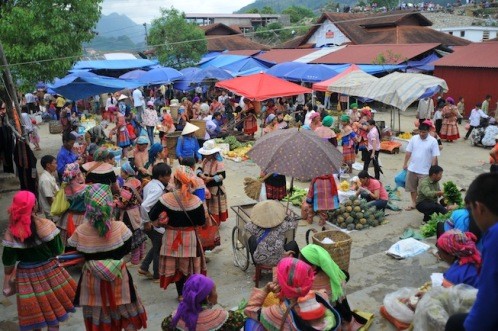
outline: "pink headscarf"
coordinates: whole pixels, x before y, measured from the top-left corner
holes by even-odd
[[[438,238],[437,243],[437,247],[446,252],[458,258],[460,266],[469,263],[474,263],[479,269],[481,265],[481,254],[477,249],[475,243],[477,240],[476,236],[470,232],[466,232],[464,233],[459,230],[453,229],[444,233]]]
[[[22,242],[32,234],[31,229],[31,218],[33,209],[35,205],[36,201],[35,195],[31,192],[27,191],[19,191],[14,195],[12,203],[8,210],[10,215],[9,222],[9,229],[11,233],[14,237],[18,239]]]
[[[289,299],[298,298],[304,296],[308,293],[312,286],[314,278],[314,273],[312,268],[306,263],[295,258],[285,257],[277,264],[277,279],[281,289],[280,296]]]

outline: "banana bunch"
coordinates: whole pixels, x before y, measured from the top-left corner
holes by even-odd
[[[407,140],[410,140],[412,138],[412,134],[407,132],[405,133],[399,134],[398,137],[399,138]]]

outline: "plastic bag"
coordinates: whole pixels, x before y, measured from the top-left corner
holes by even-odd
[[[400,187],[404,188],[406,183],[407,170],[404,169],[397,173],[394,179],[395,181],[396,187]]]
[[[415,312],[409,308],[406,304],[402,303],[399,299],[406,299],[411,297],[418,293],[418,289],[414,288],[402,288],[394,292],[387,294],[384,299],[383,304],[386,310],[391,316],[397,320],[408,324],[412,322],[414,318]]]
[[[54,197],[54,200],[51,206],[51,208],[50,213],[55,216],[59,216],[63,214],[69,207],[70,205],[66,197],[63,186],[61,187]]]
[[[261,189],[258,201],[259,202],[267,200],[266,187],[265,183],[262,183],[261,188]]]
[[[417,306],[413,321],[414,331],[444,330],[446,323],[450,316],[457,313],[468,313],[475,301],[477,293],[477,289],[464,284],[460,284],[450,288],[440,287],[435,287],[426,293],[420,301]]]

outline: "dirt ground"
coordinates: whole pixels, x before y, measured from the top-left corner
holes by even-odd
[[[401,287],[417,287],[429,280],[431,273],[444,271],[447,266],[443,263],[437,261],[430,251],[410,259],[396,260],[386,255],[385,251],[397,241],[407,227],[418,228],[422,222],[422,215],[416,211],[388,212],[389,224],[351,233],[353,241],[350,269],[351,278],[347,286],[347,296],[352,308],[375,313],[374,323],[370,330],[375,331],[396,329],[379,315],[379,309],[386,294]],[[243,298],[247,298],[254,284],[253,280],[254,270],[252,264],[245,273],[234,265],[231,244],[231,233],[235,223],[235,213],[229,210],[230,219],[221,226],[222,245],[209,253],[208,274],[216,281],[219,297],[219,304],[223,307],[230,308],[238,305]],[[443,181],[451,180],[463,188],[467,187],[476,175],[488,171],[488,150],[477,147],[471,147],[469,143],[462,139],[453,143],[445,143],[439,163],[444,169]],[[147,310],[150,330],[160,330],[160,323],[177,305],[175,287],[171,287],[166,290],[160,290],[158,285],[137,275],[136,267],[131,267],[130,271]],[[254,203],[243,191],[243,178],[248,177],[256,177],[259,173],[259,167],[251,161],[238,163],[226,159],[227,178],[225,182],[230,206]],[[15,192],[5,192],[16,185],[15,179],[0,175],[0,193],[0,209],[0,230],[5,229],[7,222],[7,209]],[[380,158],[384,173],[380,180],[386,185],[393,185],[393,176],[402,168],[404,153],[393,155],[381,154]],[[17,330],[17,314],[15,297],[2,298],[3,308],[0,313],[0,330]],[[39,160],[46,153],[56,155],[61,143],[61,136],[48,134],[48,124],[41,124],[41,151],[36,153]],[[61,325],[61,330],[84,330],[81,311],[77,310],[66,323]],[[415,117],[413,111],[401,114],[401,130],[411,131]],[[301,247],[305,245],[305,232],[310,226],[301,222],[297,230],[296,240]],[[397,204],[401,207],[407,207],[409,200],[409,195],[403,192]],[[377,113],[375,119],[389,122],[390,113]],[[76,267],[69,270],[75,278],[79,278],[79,271]],[[298,187],[307,187],[309,183],[297,182]],[[265,275],[262,284],[270,279],[270,275]],[[460,136],[465,133],[463,124],[460,128]],[[426,241],[433,246],[434,240],[430,239]]]

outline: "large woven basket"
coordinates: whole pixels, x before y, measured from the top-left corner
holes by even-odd
[[[352,246],[352,241],[351,237],[347,234],[341,231],[335,230],[328,230],[326,231],[314,233],[312,237],[313,243],[322,247],[328,252],[334,261],[342,270],[348,271],[349,269],[351,248]],[[323,239],[327,237],[335,242],[332,244],[326,244],[322,243]]]
[[[54,120],[49,122],[49,130],[50,134],[59,134],[63,132],[63,127],[59,120]]]

